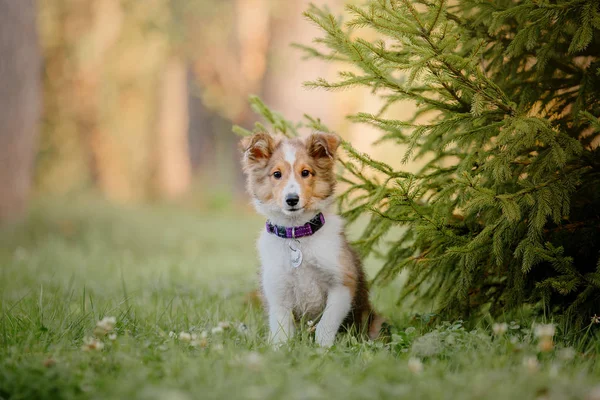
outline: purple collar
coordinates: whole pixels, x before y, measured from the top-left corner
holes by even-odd
[[[290,227],[280,226],[272,224],[268,219],[266,223],[266,228],[267,232],[275,235],[281,238],[293,239],[312,235],[322,227],[325,223],[325,219],[322,213],[318,213],[318,214],[305,224],[300,226]]]

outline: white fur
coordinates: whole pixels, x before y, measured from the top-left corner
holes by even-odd
[[[315,337],[318,344],[325,347],[330,347],[334,342],[336,334],[346,315],[350,312],[352,300],[352,296],[348,287],[341,285],[336,285],[329,290],[327,300],[326,307],[320,322],[317,327]]]
[[[300,195],[300,186],[297,181],[295,177],[294,169],[294,165],[296,160],[296,150],[291,146],[287,144],[284,144],[284,160],[289,163],[290,167],[290,172],[289,177],[283,190],[282,203],[282,208],[287,208],[286,200],[285,200],[288,194],[296,194]],[[297,205],[298,208],[302,208],[304,204],[304,200],[301,195],[299,202]]]
[[[289,339],[295,331],[293,314],[303,316],[306,320],[321,318],[316,328],[316,343],[329,348],[334,342],[336,334],[343,320],[350,310],[352,299],[349,289],[343,286],[343,278],[339,263],[343,243],[340,235],[343,229],[343,220],[333,213],[324,213],[326,224],[313,235],[297,239],[297,244],[303,254],[303,262],[297,269],[291,266],[289,245],[294,239],[284,239],[263,231],[258,242],[258,249],[262,264],[262,285],[269,312],[270,339],[277,343]],[[272,222],[279,225],[294,226],[304,224],[317,213],[302,212],[301,215],[290,217],[278,214],[271,215]]]
[[[284,154],[284,160],[286,161],[293,167],[294,164],[296,159],[296,149],[292,146],[288,145],[290,144],[285,143],[283,148]]]

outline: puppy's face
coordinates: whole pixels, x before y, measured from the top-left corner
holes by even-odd
[[[334,171],[336,151],[340,141],[337,135],[328,133],[315,133],[304,139],[297,138],[291,139],[277,139],[266,133],[258,133],[242,140],[243,161],[244,171],[247,177],[248,192],[252,195],[258,211],[268,216],[280,215],[290,217],[302,215],[306,212],[317,212],[330,203],[335,188],[335,175]]]

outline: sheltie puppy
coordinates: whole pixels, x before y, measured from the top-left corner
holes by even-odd
[[[383,320],[372,311],[368,296],[368,287],[359,257],[349,245],[345,236],[343,220],[331,210],[334,200],[336,151],[340,143],[339,136],[329,133],[313,133],[307,138],[276,138],[267,133],[257,133],[242,140],[243,166],[247,179],[247,189],[257,211],[268,218],[264,229],[258,241],[258,247],[261,263],[261,279],[262,293],[267,305],[271,341],[277,344],[293,337],[298,321],[316,321],[315,340],[320,346],[329,347],[333,345],[337,332],[341,330],[354,330],[375,339],[379,333]]]

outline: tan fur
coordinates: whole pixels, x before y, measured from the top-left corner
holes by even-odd
[[[379,338],[381,335],[383,327],[385,320],[382,316],[377,314],[373,314],[373,316],[369,326],[368,333],[369,338],[374,339],[372,340]]]
[[[341,253],[339,262],[342,270],[343,276],[343,284],[349,289],[352,296],[354,298],[357,290],[358,280],[358,276],[355,264],[351,252],[345,251]]]
[[[370,338],[374,339],[378,338],[382,325],[385,320],[374,312],[370,303],[368,286],[362,265],[357,253],[348,245],[344,236],[344,243],[346,243],[346,247],[343,251],[340,258],[340,265],[344,273],[344,285],[350,289],[353,297],[352,309],[342,325],[342,329],[357,329],[359,333],[367,333]]]

